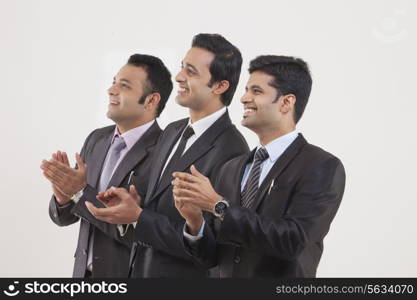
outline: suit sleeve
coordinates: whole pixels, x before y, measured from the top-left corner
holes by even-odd
[[[61,207],[56,200],[54,194],[51,198],[49,205],[49,215],[52,221],[59,226],[67,226],[77,222],[79,218],[71,213],[71,209],[73,208],[75,202],[71,201],[66,205]]]
[[[145,208],[142,212],[139,218],[136,226],[134,240],[138,241],[165,253],[181,258],[192,261],[195,265],[205,269],[211,268],[216,265],[216,244],[214,234],[210,227],[213,222],[213,218],[211,214],[205,214],[206,225],[203,233],[203,237],[197,241],[191,243],[184,237],[183,232],[185,221],[177,224],[172,223],[166,216]],[[209,177],[213,183],[219,175],[219,171],[224,164],[232,158],[242,154],[249,150],[247,144],[242,145],[237,145],[236,149],[231,149],[224,155],[224,149],[219,147],[220,154],[213,155],[218,161],[211,170]],[[219,156],[223,159],[218,160]],[[198,252],[200,255],[194,255]],[[205,249],[204,252],[199,250]]]
[[[129,234],[123,237],[120,236],[116,225],[101,221],[92,216],[86,207],[84,202],[88,201],[92,202],[96,207],[105,207],[97,199],[96,201],[97,190],[89,185],[83,190],[83,195],[76,204],[72,205],[71,214],[82,218],[94,226],[107,235],[111,238],[119,242],[124,244],[129,247],[131,246],[131,241],[129,238]]]
[[[139,218],[136,226],[134,240],[136,241],[140,241],[141,244],[183,259],[194,262],[196,266],[206,269],[212,266],[212,261],[210,260],[214,253],[210,253],[215,251],[215,242],[208,246],[207,249],[206,255],[202,256],[197,259],[194,258],[191,251],[188,247],[188,244],[183,241],[185,240],[183,233],[184,223],[174,224],[165,216],[151,210],[144,208]],[[205,240],[212,243],[215,237],[212,236],[212,231],[205,225],[203,236],[209,237]],[[199,247],[209,244],[197,242],[195,247]]]
[[[333,157],[319,163],[305,173],[299,180],[292,195],[285,215],[281,218],[269,218],[261,216],[251,210],[237,206],[230,206],[217,234],[217,242],[239,246],[282,259],[291,260],[295,259],[309,243],[313,243],[322,240],[327,233],[339,206],[343,195],[345,183],[345,174],[343,166],[337,158]]]

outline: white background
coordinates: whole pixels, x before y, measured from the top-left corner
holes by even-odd
[[[79,224],[59,229],[48,217],[50,186],[42,176],[39,166],[42,160],[58,149],[73,154],[79,150],[90,130],[112,123],[105,116],[108,98],[106,93],[113,76],[132,53],[147,53],[161,57],[175,76],[194,35],[201,32],[220,33],[241,49],[244,59],[241,81],[230,109],[233,122],[239,124],[243,110],[239,101],[248,78],[247,69],[249,61],[259,54],[295,55],[303,58],[310,64],[313,76],[313,90],[305,114],[297,127],[309,141],[337,155],[344,163],[347,175],[347,185],[342,204],[325,242],[325,248],[318,272],[319,277],[417,276],[417,194],[416,190],[417,150],[417,100],[415,96],[416,64],[416,2],[403,0],[389,1],[213,1],[84,1],[44,1],[0,0],[0,42],[1,142],[0,277],[46,277],[71,276]],[[163,125],[187,115],[187,111],[176,104],[174,98],[177,88],[175,84],[173,94],[159,121]],[[256,143],[256,135],[239,126],[252,148]]]

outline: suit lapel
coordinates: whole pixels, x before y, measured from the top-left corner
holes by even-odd
[[[94,148],[91,154],[87,155],[92,158],[89,160],[87,170],[87,182],[95,188],[97,188],[99,176],[100,176],[102,169],[108,150],[110,146],[115,127],[113,126],[111,131],[107,134],[102,136],[95,144]]]
[[[232,125],[231,121],[229,117],[228,112],[226,112],[195,141],[191,146],[184,154],[181,158],[176,165],[177,171],[185,171],[197,160],[203,156],[210,151],[213,146],[214,142],[220,134],[224,132],[228,127]],[[161,184],[162,183],[152,197],[153,200],[156,197],[162,192],[171,184],[170,180],[161,180]],[[171,174],[167,174],[164,176],[171,176]]]
[[[155,137],[161,130],[159,126],[156,121],[154,123],[143,135],[134,145],[129,151],[123,159],[118,166],[109,182],[108,187],[115,186],[120,186],[123,179],[127,176],[128,172],[132,169],[141,161],[147,156],[148,152],[148,148],[155,144]]]
[[[302,148],[307,142],[300,132],[298,137],[294,141],[284,152],[278,159],[273,166],[263,181],[258,191],[257,195],[253,204],[252,208],[256,211],[260,204],[263,200],[271,184],[273,179],[276,180],[287,166],[298,154]]]
[[[157,147],[160,149],[158,155],[158,159],[154,159],[154,165],[150,174],[150,178],[148,186],[148,190],[144,204],[149,203],[154,194],[154,192],[158,184],[161,172],[172,149],[179,138],[186,125],[188,124],[188,120],[184,120],[183,122],[179,123],[176,127],[172,129],[170,133],[166,132],[163,134],[167,137],[162,141],[163,145]]]

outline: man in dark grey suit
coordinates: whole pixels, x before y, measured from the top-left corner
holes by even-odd
[[[130,57],[126,65],[122,67],[114,78],[112,86],[108,89],[109,101],[107,116],[117,124],[95,130],[87,138],[82,148],[80,155],[76,154],[77,168],[70,168],[66,152],[55,152],[51,160],[42,162],[41,167],[46,178],[51,181],[54,194],[50,202],[49,211],[52,221],[61,226],[66,226],[80,221],[80,229],[77,249],[75,253],[74,277],[126,277],[128,273],[128,265],[131,242],[128,236],[120,238],[117,227],[100,221],[92,217],[85,207],[86,202],[100,203],[96,200],[97,194],[112,186],[127,187],[131,184],[141,186],[142,197],[145,196],[151,165],[151,154],[162,132],[155,119],[163,110],[172,90],[172,84],[170,72],[159,58],[147,55],[135,54]]]
[[[185,246],[196,264],[208,267],[219,265],[220,277],[278,278],[287,277],[314,277],[323,251],[323,240],[338,209],[343,195],[345,184],[345,173],[342,163],[338,158],[316,146],[309,144],[301,134],[296,131],[296,124],[302,116],[310,94],[312,82],[307,64],[301,59],[283,56],[261,56],[251,61],[249,71],[251,75],[247,84],[245,93],[241,99],[244,109],[242,124],[256,133],[259,139],[259,145],[252,152],[233,159],[224,165],[215,181],[209,179],[193,167],[192,174],[182,173],[175,173],[174,187],[173,191],[177,208],[187,221],[187,225],[194,235],[199,231],[203,231],[202,237],[192,243],[186,241]],[[217,219],[209,226],[200,227],[202,215],[186,209],[190,204],[213,214]]]
[[[165,129],[155,151],[157,158],[151,171],[147,195],[141,209],[137,204],[139,197],[122,189],[115,189],[107,192],[107,203],[121,202],[110,208],[97,208],[92,205],[87,206],[94,216],[101,220],[116,224],[134,222],[134,243],[130,263],[132,277],[187,277],[191,278],[206,277],[208,273],[194,264],[182,245],[184,234],[184,220],[175,208],[172,192],[172,172],[177,171],[187,171],[192,164],[196,165],[205,175],[214,180],[223,164],[234,157],[249,151],[248,147],[243,137],[231,122],[226,107],[231,101],[238,83],[242,61],[241,54],[237,48],[221,36],[216,34],[200,34],[194,37],[191,48],[183,59],[181,69],[176,78],[179,88],[176,100],[181,105],[189,108],[190,118],[171,123]],[[138,186],[139,191],[144,187]]]

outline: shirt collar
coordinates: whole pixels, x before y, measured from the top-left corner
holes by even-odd
[[[122,134],[121,135],[116,125],[115,131],[113,135],[112,142],[113,143],[115,137],[117,136],[121,136],[126,144],[126,147],[129,151],[143,135],[153,124],[155,121],[155,119],[144,124],[129,130]]]
[[[224,107],[215,112],[193,123],[191,123],[191,119],[190,118],[188,124],[189,126],[190,124],[194,131],[196,137],[198,138],[212,125],[225,113],[226,113],[227,109],[228,108]]]
[[[295,130],[293,131],[288,133],[273,140],[263,147],[267,148],[266,149],[269,155],[269,160],[273,163],[277,160],[288,147],[298,136],[298,132]],[[263,146],[259,145],[258,145],[257,149]]]

